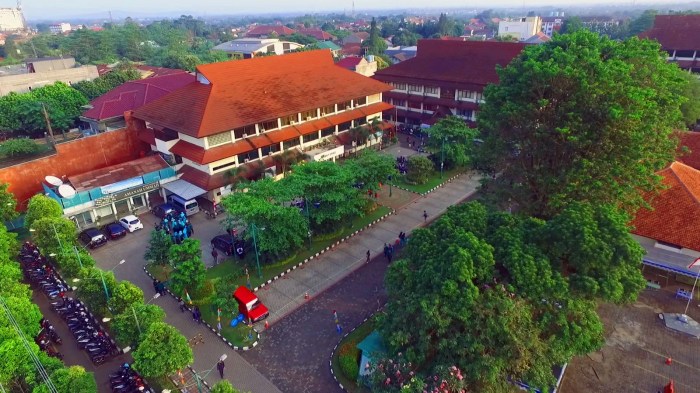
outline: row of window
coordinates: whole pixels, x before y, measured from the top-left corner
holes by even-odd
[[[367,105],[368,101],[368,97],[360,97],[356,99],[322,107],[303,112],[282,117],[278,119],[272,120],[237,128],[233,130],[233,137],[229,131],[207,137],[207,143],[209,148],[233,142],[234,138],[239,139],[283,127],[329,115],[342,111],[352,109],[359,106]],[[379,101],[379,96],[372,97],[372,102]]]
[[[391,84],[395,90],[407,91],[411,93],[421,93],[435,95],[439,95],[439,87],[429,86],[424,86],[411,84],[401,83],[396,83],[392,82]]]
[[[464,90],[457,90],[456,93],[457,97],[455,98],[459,100],[473,101],[478,102],[483,101],[483,94],[480,92]]]

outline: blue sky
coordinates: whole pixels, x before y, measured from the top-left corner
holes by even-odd
[[[24,0],[23,5],[27,19],[51,19],[105,13],[105,18],[109,10],[115,11],[153,14],[162,11],[168,14],[175,12],[187,12],[202,15],[253,13],[318,12],[351,10],[353,0],[265,0],[261,1],[209,0],[186,1],[182,0]],[[355,0],[355,6],[357,10],[367,9],[444,8],[460,7],[466,10],[478,7],[505,7],[510,6],[523,7],[533,7],[545,5],[557,6],[568,6],[589,3],[631,5],[633,0],[472,0]],[[12,7],[16,2],[12,0],[0,0],[0,7]],[[671,0],[656,0],[656,4],[678,2]],[[651,2],[643,0],[636,0],[638,6]]]

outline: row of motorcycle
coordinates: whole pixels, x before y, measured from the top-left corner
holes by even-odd
[[[148,392],[154,392],[140,375],[139,373],[132,369],[128,363],[124,363],[116,373],[110,374],[110,383],[113,393],[125,393]]]
[[[60,276],[51,262],[42,255],[36,246],[29,242],[24,242],[20,252],[20,259],[25,277],[33,287],[40,289],[51,301],[51,306],[64,320],[77,341],[79,348],[87,352],[92,362],[96,365],[100,365],[119,353],[116,343],[109,337],[95,317],[81,301],[65,296],[71,289]],[[61,354],[55,349],[54,344],[60,345],[62,341],[51,324],[47,320],[42,320],[42,329],[36,340],[38,345],[51,356],[62,358]]]

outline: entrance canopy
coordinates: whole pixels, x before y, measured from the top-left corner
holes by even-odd
[[[177,195],[186,200],[193,199],[198,196],[205,194],[206,190],[201,189],[201,188],[186,181],[181,179],[175,181],[163,184],[162,187],[167,190]]]

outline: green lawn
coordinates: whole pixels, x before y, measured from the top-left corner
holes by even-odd
[[[396,185],[406,189],[413,192],[420,193],[425,193],[441,184],[450,178],[466,171],[466,169],[462,168],[456,168],[449,170],[443,172],[442,178],[439,171],[435,171],[428,180],[425,184],[411,184],[406,181],[404,177],[401,177],[396,183]]]
[[[346,389],[350,393],[369,393],[370,389],[363,385],[358,385],[356,381],[350,379],[345,376],[340,367],[338,356],[338,349],[333,354],[331,361],[331,365],[334,374]],[[349,343],[354,346],[356,345],[369,335],[374,329],[374,320],[370,319],[356,328],[355,330],[346,337],[342,339],[338,345],[339,350],[344,344]]]

